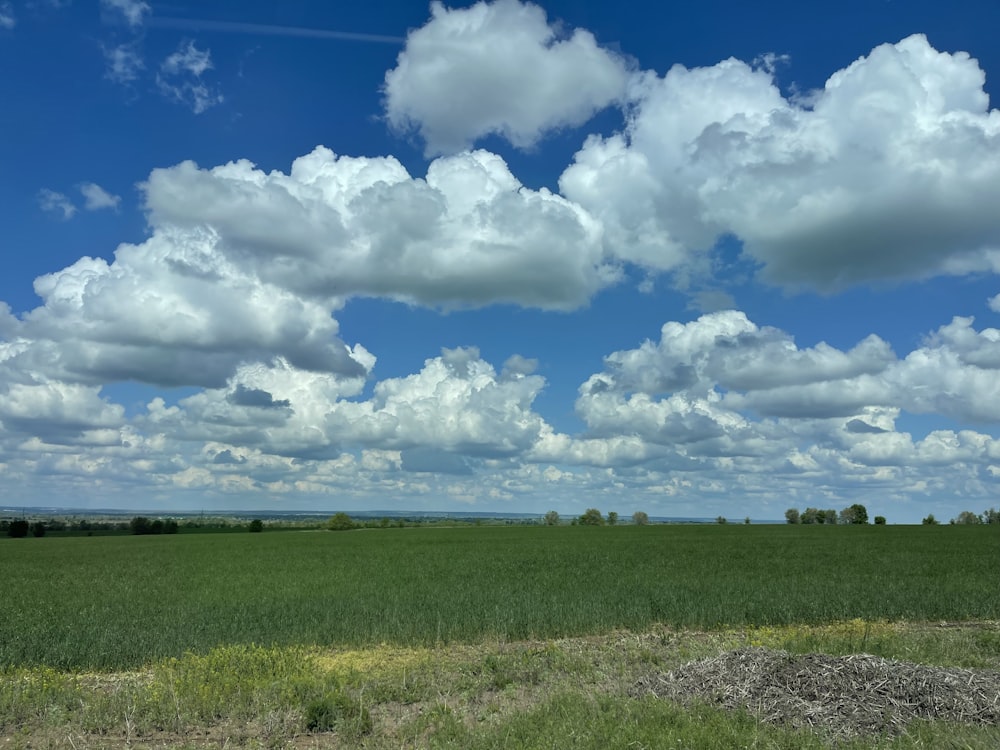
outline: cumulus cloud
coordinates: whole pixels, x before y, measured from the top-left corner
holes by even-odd
[[[118,210],[122,197],[109,193],[96,183],[88,182],[80,185],[79,189],[85,200],[84,208],[91,211],[108,208]]]
[[[216,386],[224,382],[241,362],[282,356],[301,368],[358,375],[364,371],[363,358],[337,338],[337,324],[330,315],[332,303],[304,300],[250,276],[213,252],[213,238],[207,234],[174,235],[162,231],[140,246],[121,245],[113,263],[86,257],[64,270],[37,278],[34,289],[44,302],[13,325],[12,335],[24,343],[8,358],[7,366],[70,382],[97,383],[129,380],[169,386],[187,385]]]
[[[878,279],[915,279],[941,274],[1000,269],[1000,225],[994,208],[1000,198],[1000,116],[989,108],[984,72],[966,52],[941,53],[919,34],[893,44],[884,44],[835,74],[806,102],[786,99],[775,85],[768,65],[756,69],[733,58],[706,69],[675,66],[662,77],[646,72],[635,77],[630,88],[635,110],[625,132],[608,137],[590,136],[560,180],[561,192],[602,220],[609,251],[623,259],[662,271],[684,265],[693,251],[708,250],[721,235],[732,234],[743,240],[745,254],[761,265],[764,278],[775,283],[829,290]]]
[[[549,23],[542,7],[517,0],[498,0],[492,3],[480,2],[465,9],[449,9],[440,2],[431,3],[431,19],[422,27],[410,32],[395,67],[385,75],[385,112],[390,125],[399,130],[417,130],[425,141],[428,154],[454,153],[469,147],[479,138],[496,133],[520,148],[533,145],[551,129],[582,124],[596,112],[624,97],[630,71],[621,56],[599,46],[591,33],[578,28],[568,35]]]
[[[45,188],[38,192],[38,201],[39,205],[44,211],[61,215],[62,220],[67,220],[73,217],[77,211],[77,207],[69,199],[65,194]]]
[[[433,161],[423,179],[412,177],[395,158],[344,158],[321,146],[293,163],[290,173],[264,173],[245,160],[204,171],[189,161],[168,169],[155,169],[143,187],[151,221],[156,225],[212,234],[215,250],[268,281],[299,294],[329,296],[372,295],[442,307],[480,306],[503,302],[553,309],[572,309],[585,303],[595,291],[618,279],[618,271],[602,259],[599,226],[584,210],[545,189],[531,190],[521,186],[500,157],[481,150]]]
[[[143,0],[101,0],[101,7],[104,12],[112,16],[116,17],[120,16],[130,27],[135,28],[140,27],[143,23],[146,17],[151,11],[151,6]]]
[[[203,81],[203,75],[213,67],[210,50],[199,50],[191,39],[179,45],[177,50],[164,59],[157,74],[157,84],[162,94],[168,98],[191,108],[195,114],[199,114],[223,101],[223,96]]]
[[[988,307],[995,312],[1000,312],[1000,294],[988,299]]]

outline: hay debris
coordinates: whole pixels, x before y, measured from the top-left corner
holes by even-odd
[[[685,703],[706,702],[730,709],[744,709],[765,722],[793,727],[816,729],[837,739],[902,733],[907,723],[918,718],[943,720],[988,725],[1000,725],[1000,671],[941,668],[890,660],[865,654],[838,657],[822,654],[792,655],[785,651],[747,647],[687,664],[671,672],[651,675],[640,680],[633,689],[633,695],[653,695]]]

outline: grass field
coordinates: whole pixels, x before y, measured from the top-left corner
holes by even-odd
[[[4,584],[0,614],[0,668],[36,666],[83,670],[130,670],[160,659],[232,645],[364,647],[383,643],[410,646],[564,637],[623,629],[639,631],[660,623],[677,628],[711,629],[829,623],[859,618],[873,622],[1000,619],[1000,588],[997,584],[1000,535],[995,527],[653,526],[641,527],[498,527],[206,535],[0,540],[0,568]]]

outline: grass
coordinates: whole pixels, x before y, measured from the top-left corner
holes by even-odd
[[[376,646],[347,650],[294,647],[229,646],[157,661],[127,673],[68,673],[44,667],[9,669],[0,681],[0,738],[6,747],[149,748],[241,747],[256,748],[311,747],[388,749],[393,748],[612,748],[832,748],[823,735],[764,724],[747,714],[698,705],[688,708],[650,697],[630,698],[629,689],[640,676],[745,644],[762,635],[760,631],[679,632],[657,627],[645,633],[616,632],[600,636],[528,642],[421,647]],[[835,746],[841,749],[994,748],[1000,745],[1000,728],[923,723],[912,725],[907,735],[896,739],[879,738]],[[937,653],[947,661],[972,659],[1000,668],[1000,653],[988,644],[973,645],[968,636],[981,628],[937,628]],[[795,641],[810,631],[816,646],[846,649],[866,623],[844,623],[836,626],[769,628],[766,637]],[[895,645],[919,651],[924,628],[896,625],[893,631]]]
[[[757,628],[863,620],[870,622],[1000,619],[996,582],[1000,535],[995,527],[710,526],[405,529],[363,531],[0,540],[0,565],[4,582],[0,612],[0,668],[48,666],[64,670],[124,670],[190,652],[204,654],[223,646],[262,644],[278,647],[363,647],[381,643],[423,647],[437,644],[553,638],[623,629],[640,631],[656,624],[698,629]]]

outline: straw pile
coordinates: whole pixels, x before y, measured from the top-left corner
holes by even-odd
[[[692,662],[673,671],[644,677],[634,688],[634,695],[652,694],[684,703],[706,702],[730,709],[745,709],[763,721],[798,728],[813,728],[843,740],[863,736],[900,734],[909,721],[920,718],[993,725],[1000,723],[1000,672],[924,666],[861,654],[839,657],[820,654],[791,655],[787,652],[760,648],[743,648],[709,659]]]

